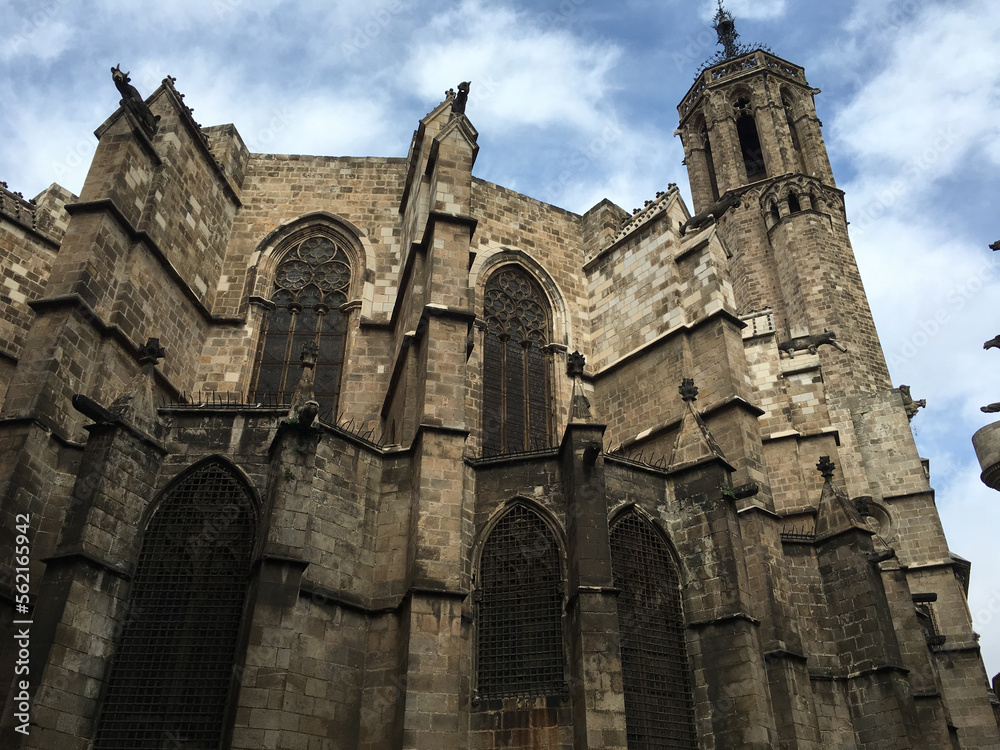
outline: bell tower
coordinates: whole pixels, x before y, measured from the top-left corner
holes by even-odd
[[[778,57],[765,47],[741,44],[732,15],[720,4],[713,23],[721,49],[710,59],[678,107],[682,140],[696,213],[713,215],[732,253],[731,266],[736,303],[742,315],[769,310],[779,344],[811,336],[838,342],[820,350],[825,377],[834,391],[881,390],[892,387],[848,236],[843,194],[836,186],[813,101],[819,90],[811,87],[802,68]]]

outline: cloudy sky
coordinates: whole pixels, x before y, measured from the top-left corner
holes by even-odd
[[[404,156],[416,121],[462,80],[473,80],[468,114],[481,134],[476,175],[580,213],[605,196],[630,210],[675,181],[688,196],[675,110],[701,63],[714,53],[713,0],[440,0],[300,0],[164,0],[143,4],[119,0],[38,0],[32,3],[0,1],[0,179],[30,197],[54,181],[78,193],[96,144],[92,132],[116,109],[119,98],[108,69],[119,62],[145,96],[169,73],[203,125],[233,122],[253,152]],[[768,44],[776,54],[805,66],[810,83],[823,91],[816,101],[838,183],[846,192],[854,245],[895,384],[911,384],[913,396],[929,402],[913,423],[922,455],[929,458],[939,507],[953,551],[974,562],[970,604],[990,675],[1000,670],[1000,575],[997,571],[1000,497],[983,486],[969,437],[990,420],[978,407],[1000,400],[1000,351],[983,352],[982,343],[1000,332],[1000,256],[986,247],[1000,237],[994,201],[1000,187],[1000,44],[1000,14],[991,0],[841,0],[824,3],[778,0],[729,0],[744,42]]]

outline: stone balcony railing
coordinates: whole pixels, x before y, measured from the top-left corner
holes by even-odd
[[[757,50],[750,53],[710,66],[701,72],[678,107],[678,111],[681,121],[694,109],[706,88],[720,80],[762,71],[776,74],[806,86],[804,69],[763,50]]]
[[[6,182],[0,181],[0,213],[13,219],[24,226],[35,228],[36,224],[36,207],[34,201],[25,199],[21,193],[10,191]]]

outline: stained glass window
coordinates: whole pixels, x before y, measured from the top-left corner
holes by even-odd
[[[487,328],[484,340],[482,441],[484,454],[510,453],[549,447],[550,440],[549,403],[549,356],[543,349],[548,342],[549,328],[548,313],[543,294],[527,273],[516,267],[508,267],[493,275],[485,286],[485,317]]]
[[[218,748],[224,735],[228,705],[237,684],[235,662],[256,531],[256,515],[246,488],[226,465],[213,461],[194,470],[168,492],[147,526],[133,580],[120,643],[115,654],[95,741],[95,750],[160,750],[164,746]]]
[[[256,399],[289,403],[300,376],[300,356],[303,343],[315,341],[320,348],[315,369],[314,393],[322,412],[335,410],[340,391],[347,323],[347,317],[338,310],[347,300],[351,275],[349,259],[343,247],[335,241],[325,236],[312,236],[296,244],[276,269],[274,288],[271,298],[274,308],[270,315],[262,340],[255,387]]]
[[[481,559],[477,614],[478,692],[484,697],[525,696],[559,694],[565,690],[562,623],[563,591],[559,549],[552,532],[536,512],[517,504],[497,522],[484,545]]]
[[[615,586],[620,589],[618,610],[628,745],[629,750],[695,750],[698,746],[694,729],[692,683],[687,659],[685,627],[676,568],[663,541],[652,526],[635,511],[629,511],[617,520],[611,528],[611,550]]]

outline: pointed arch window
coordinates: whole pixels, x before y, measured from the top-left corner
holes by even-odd
[[[111,670],[95,742],[95,750],[158,750],[171,737],[179,747],[220,747],[227,728],[228,712],[235,688],[234,669],[258,519],[247,489],[230,468],[220,462],[209,462],[191,472],[168,491],[147,526],[132,583],[125,624]]]
[[[549,339],[549,311],[544,296],[532,278],[520,268],[511,266],[503,269],[488,279],[485,289],[485,318],[487,330],[484,338],[482,440],[484,454],[510,453],[548,447],[550,443],[550,419],[549,394],[550,370],[547,352],[543,351]]]
[[[758,131],[749,99],[744,96],[735,101],[734,108],[736,119],[737,133],[739,138],[746,174],[748,181],[754,181],[767,177],[763,153]]]
[[[681,602],[677,569],[664,542],[651,524],[634,510],[630,510],[617,519],[611,527],[610,536],[614,583],[621,592],[617,600],[624,688],[628,747],[632,750],[652,748],[676,750],[696,750],[698,746],[694,725],[692,683],[687,657],[685,626]]]
[[[275,400],[281,404],[288,404],[299,380],[301,347],[304,343],[315,342],[319,348],[314,378],[314,392],[322,412],[335,411],[340,393],[347,325],[347,316],[340,312],[340,306],[347,302],[351,279],[351,265],[345,249],[339,242],[325,235],[315,235],[295,243],[276,269],[274,287],[270,300],[274,306],[262,336],[254,391],[256,400]]]
[[[565,690],[562,615],[564,603],[561,556],[553,531],[535,511],[518,504],[505,514],[491,530],[482,550],[477,595],[477,689],[480,696],[487,698],[560,694]]]

